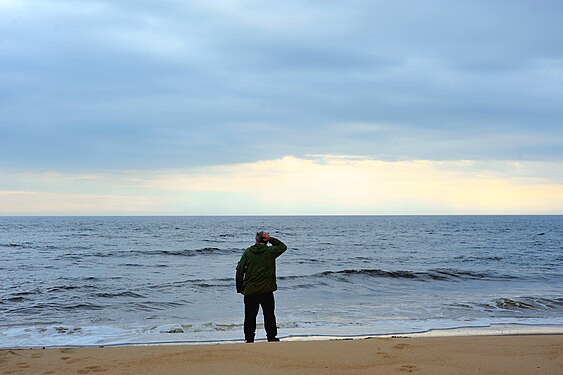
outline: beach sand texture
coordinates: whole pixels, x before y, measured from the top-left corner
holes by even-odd
[[[68,348],[0,350],[0,374],[156,374],[160,375],[187,374],[399,374],[407,373],[434,374],[563,374],[563,335],[517,335],[513,336],[485,336],[406,338],[382,338],[322,341],[290,341],[274,343],[203,345],[175,345],[92,348]]]

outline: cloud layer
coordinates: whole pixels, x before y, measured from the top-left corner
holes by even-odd
[[[254,161],[269,157],[314,154],[360,154],[383,160],[431,159],[436,160],[561,160],[563,153],[563,106],[563,43],[560,25],[563,8],[560,2],[459,1],[353,1],[344,3],[335,1],[162,1],[157,4],[144,1],[11,1],[1,1],[0,100],[0,163],[4,167],[65,171],[180,167]]]
[[[0,214],[161,213],[165,214],[316,213],[561,213],[561,166],[563,162],[563,39],[560,24],[563,14],[563,3],[556,1],[527,2],[366,0],[338,1],[295,0],[283,1],[164,0],[159,2],[90,0],[0,0]]]

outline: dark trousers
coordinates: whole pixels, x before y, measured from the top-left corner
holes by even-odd
[[[256,319],[260,305],[264,316],[264,324],[266,333],[268,340],[274,339],[277,335],[277,330],[275,314],[274,312],[275,308],[274,292],[266,293],[251,295],[244,295],[245,313],[244,328],[245,340],[250,342],[254,341],[256,326]]]

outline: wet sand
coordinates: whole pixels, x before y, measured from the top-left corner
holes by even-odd
[[[275,343],[258,342],[253,344],[170,345],[87,348],[67,348],[0,350],[0,374],[156,374],[161,375],[184,374],[362,374],[401,374],[405,373],[430,374],[563,374],[563,335],[515,335],[507,336],[412,337],[408,338],[381,338],[322,341],[290,341]]]

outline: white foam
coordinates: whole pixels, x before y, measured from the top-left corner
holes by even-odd
[[[422,332],[386,334],[347,336],[314,335],[310,336],[296,336],[284,338],[284,341],[319,341],[349,339],[383,338],[404,337],[452,337],[473,336],[516,335],[539,334],[563,334],[563,325],[532,325],[510,324],[494,324],[489,326],[475,327],[462,327],[443,329],[433,329]]]
[[[430,330],[426,332],[416,333],[405,335],[411,337],[440,337],[463,336],[508,335],[541,334],[563,334],[563,325],[532,325],[510,324],[489,325],[491,326],[479,327],[463,327],[447,329],[440,329]]]
[[[213,324],[207,323],[202,325],[172,324],[152,327],[133,325],[126,327],[104,326],[75,327],[62,325],[15,327],[8,328],[0,332],[0,348],[83,346],[149,345],[178,344],[196,344],[242,342],[242,331],[234,324]],[[563,324],[516,324],[508,323],[455,326],[450,322],[437,322],[427,323],[432,326],[431,330],[405,324],[400,326],[379,324],[374,326],[299,327],[280,329],[280,337],[285,341],[316,341],[323,340],[399,337],[440,337],[463,336],[540,334],[563,334]],[[256,341],[264,340],[263,329],[258,327]],[[219,325],[222,329],[210,329]],[[223,326],[229,328],[224,331]]]

